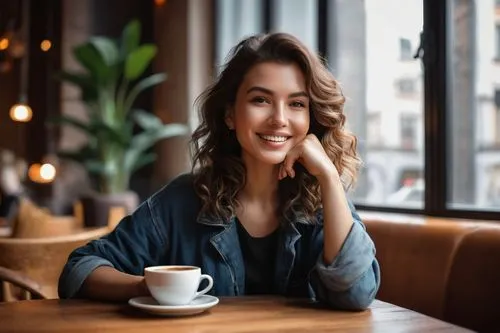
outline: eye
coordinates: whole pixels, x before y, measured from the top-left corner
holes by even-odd
[[[294,108],[305,108],[306,106],[306,104],[304,102],[300,101],[294,101],[292,102],[291,102],[290,106]]]
[[[251,101],[252,103],[259,104],[269,103],[267,99],[265,97],[259,96],[257,96],[251,99]]]

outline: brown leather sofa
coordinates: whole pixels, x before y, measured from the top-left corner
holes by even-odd
[[[461,326],[480,332],[500,332],[500,223],[490,222],[479,222],[445,219],[410,217],[392,214],[361,213],[368,232],[376,244],[378,258],[381,268],[381,285],[377,298]]]

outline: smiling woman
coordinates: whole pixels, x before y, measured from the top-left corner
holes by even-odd
[[[352,204],[347,199],[345,189],[355,180],[359,161],[356,152],[356,138],[344,129],[343,98],[337,83],[317,56],[291,35],[278,33],[251,37],[240,42],[233,50],[229,61],[219,77],[199,98],[201,124],[192,135],[194,158],[192,174],[180,176],[151,197],[131,215],[124,218],[110,235],[77,250],[71,255],[60,280],[60,297],[80,296],[119,300],[150,295],[142,277],[145,266],[182,265],[197,266],[213,278],[214,284],[210,292],[215,296],[230,296],[254,294],[275,294],[314,298],[333,308],[357,310],[365,309],[375,298],[380,279],[374,246]]]
[[[237,194],[246,182],[247,173],[255,168],[242,167],[249,155],[269,158],[264,162],[276,165],[282,162],[289,150],[303,140],[307,134],[314,134],[322,143],[326,156],[323,160],[333,162],[347,189],[355,180],[360,162],[356,150],[356,137],[350,134],[344,126],[346,120],[343,109],[345,99],[337,82],[322,63],[320,59],[289,33],[249,37],[236,45],[231,52],[231,59],[226,65],[218,80],[200,98],[202,124],[193,134],[195,161],[200,167],[194,184],[199,183],[198,194],[203,198],[207,195],[203,187],[224,183],[224,190],[219,195],[217,187],[210,189],[212,198],[203,201],[207,203],[216,199],[226,202],[230,205],[205,205],[203,209],[220,216],[230,217],[237,204]],[[312,219],[321,203],[318,181],[299,165],[299,179],[294,182],[282,182],[280,197],[283,215],[287,216],[295,210]],[[288,137],[284,144],[264,142],[262,135]],[[276,177],[270,174],[267,183]],[[207,182],[206,176],[213,180]],[[280,168],[274,168],[277,173]],[[256,140],[256,136],[263,140]]]

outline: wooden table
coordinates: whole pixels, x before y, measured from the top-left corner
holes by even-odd
[[[468,331],[458,327],[403,308],[379,301],[375,301],[369,310],[361,312],[345,312],[328,310],[303,300],[292,300],[274,297],[241,297],[239,298],[222,298],[219,304],[207,312],[197,316],[174,318],[156,317],[145,314],[125,304],[114,304],[77,300],[42,300],[0,304],[0,332],[128,332],[194,332],[198,333],[255,332],[387,332],[450,332],[459,333]]]

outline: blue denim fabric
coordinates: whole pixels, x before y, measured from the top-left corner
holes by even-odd
[[[59,297],[64,298],[76,297],[81,286],[88,275],[99,266],[108,265],[128,274],[143,275],[144,267],[156,265],[193,265],[201,267],[203,272],[212,276],[214,280],[214,287],[209,293],[216,296],[236,296],[245,294],[245,269],[234,217],[228,222],[197,215],[202,204],[194,191],[191,175],[183,175],[173,181],[147,200],[131,215],[124,218],[113,232],[72,252],[59,279]],[[352,204],[350,204],[354,224],[338,255],[330,265],[325,265],[322,258],[323,244],[322,212],[318,212],[318,224],[306,224],[297,216],[295,223],[288,224],[281,229],[276,257],[276,269],[273,284],[274,293],[287,296],[313,298],[337,309],[361,310],[366,308],[374,299],[380,283],[379,267],[375,257],[375,248]]]

